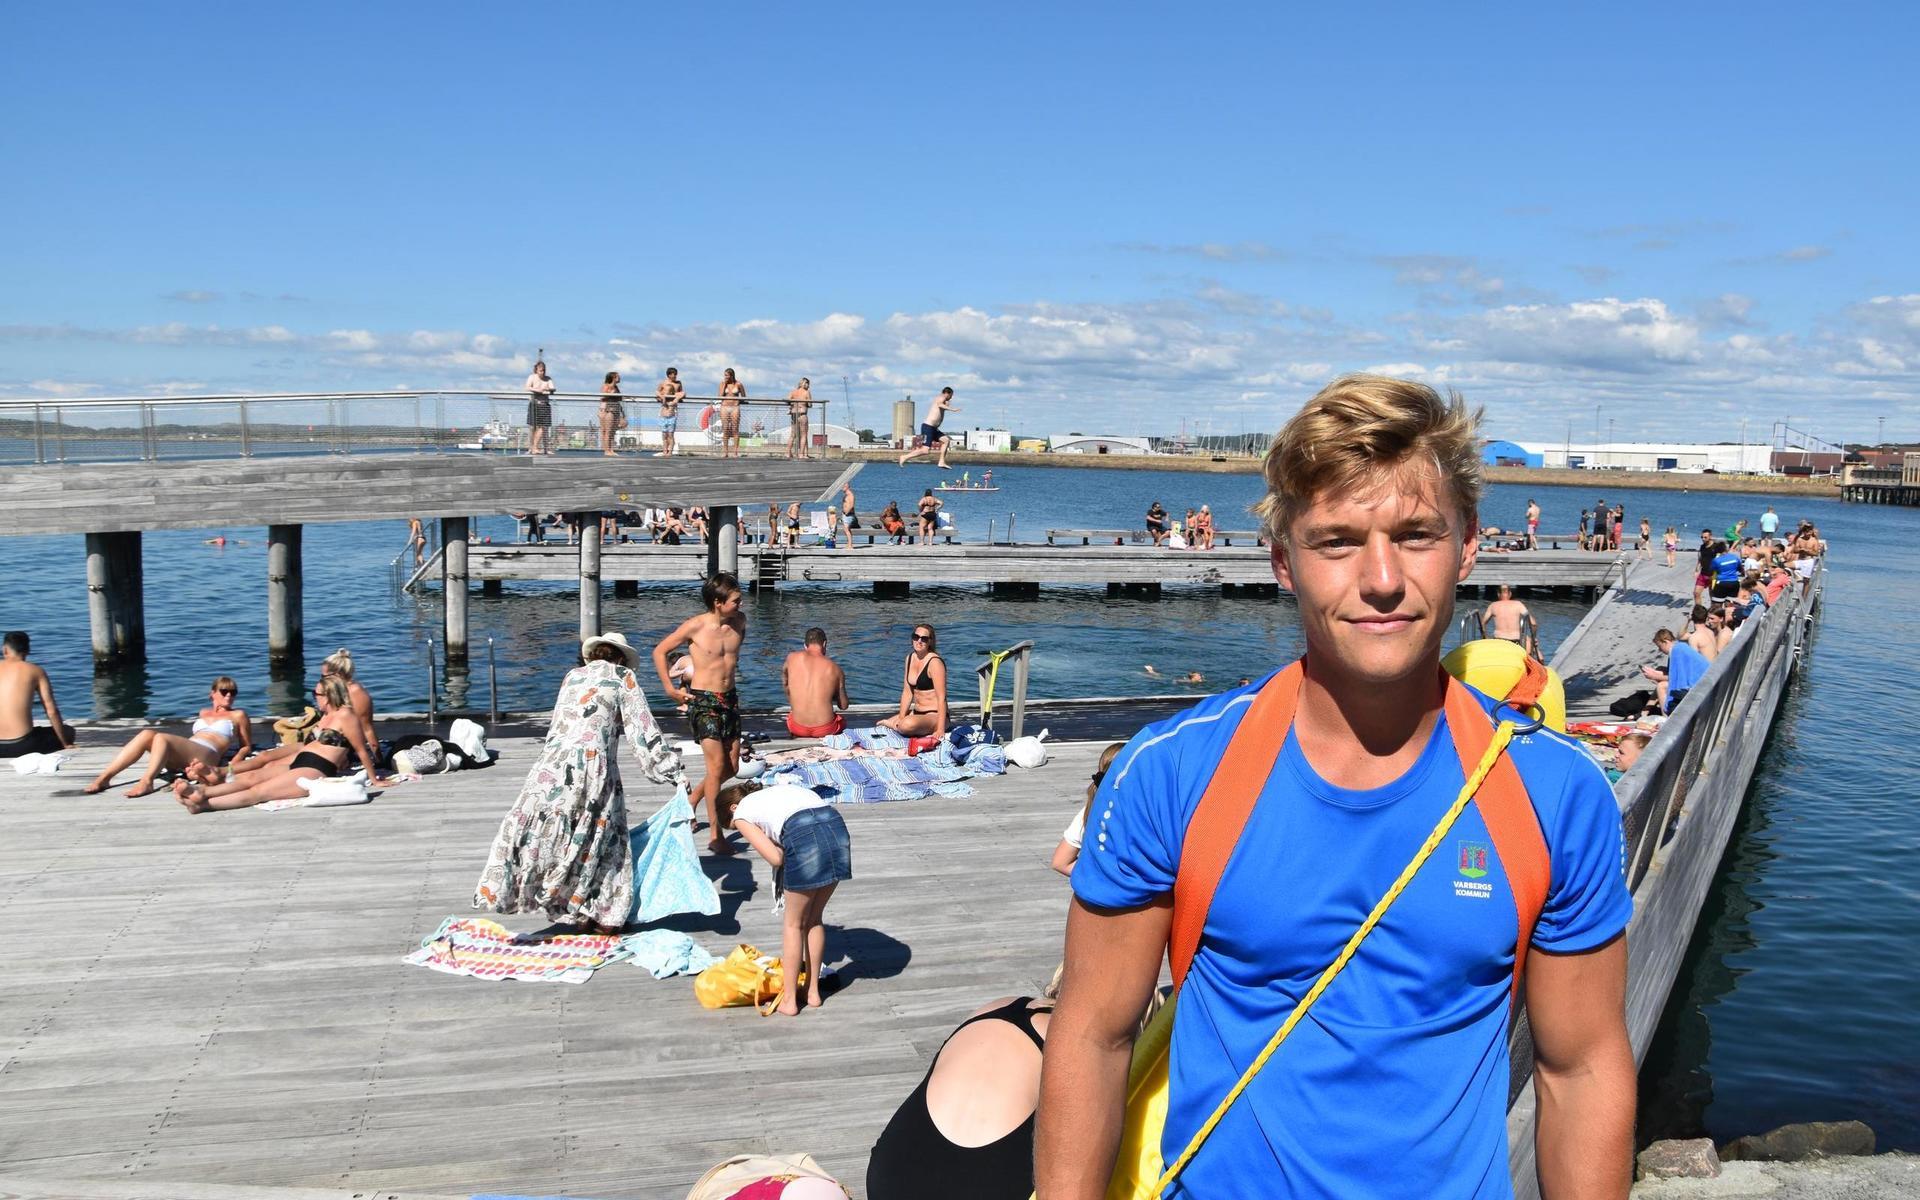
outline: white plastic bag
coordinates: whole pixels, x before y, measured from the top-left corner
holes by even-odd
[[[1014,765],[1030,769],[1037,768],[1045,764],[1049,757],[1048,751],[1043,743],[1049,731],[1043,729],[1040,734],[1021,737],[1006,744],[1005,749],[1007,760]]]

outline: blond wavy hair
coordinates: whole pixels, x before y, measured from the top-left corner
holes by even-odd
[[[1331,493],[1365,493],[1378,487],[1385,478],[1412,470],[1444,484],[1469,532],[1484,486],[1478,427],[1482,410],[1469,410],[1458,392],[1443,397],[1425,383],[1355,373],[1335,380],[1313,397],[1279,432],[1263,463],[1268,492],[1253,508],[1270,540],[1285,542],[1292,522],[1318,498]]]

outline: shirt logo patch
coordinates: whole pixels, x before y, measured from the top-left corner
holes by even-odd
[[[1486,842],[1464,841],[1456,842],[1458,878],[1452,881],[1454,894],[1459,898],[1483,900],[1492,899],[1493,885],[1488,882],[1480,882],[1489,872],[1490,847]]]
[[[1459,874],[1469,879],[1479,879],[1488,873],[1489,846],[1483,842],[1462,841],[1457,843]]]

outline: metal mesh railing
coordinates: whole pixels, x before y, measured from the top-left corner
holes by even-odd
[[[0,464],[12,465],[433,451],[528,451],[536,428],[543,430],[547,450],[597,452],[610,440],[616,451],[660,445],[660,408],[652,396],[625,396],[612,405],[598,394],[556,394],[537,412],[524,393],[421,391],[167,397],[0,400]],[[738,432],[750,447],[783,437],[788,429],[788,401],[750,398],[743,402]],[[687,448],[718,447],[721,429],[710,398],[686,397],[679,406],[677,441]]]

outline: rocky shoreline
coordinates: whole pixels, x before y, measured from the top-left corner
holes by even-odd
[[[1874,1131],[1859,1121],[1790,1124],[1764,1134],[1741,1137],[1717,1148],[1709,1138],[1657,1141],[1636,1155],[1636,1181],[1631,1194],[1634,1200],[1722,1200],[1761,1196],[1818,1200],[1890,1200],[1920,1195],[1920,1156],[1897,1152],[1876,1155]]]

